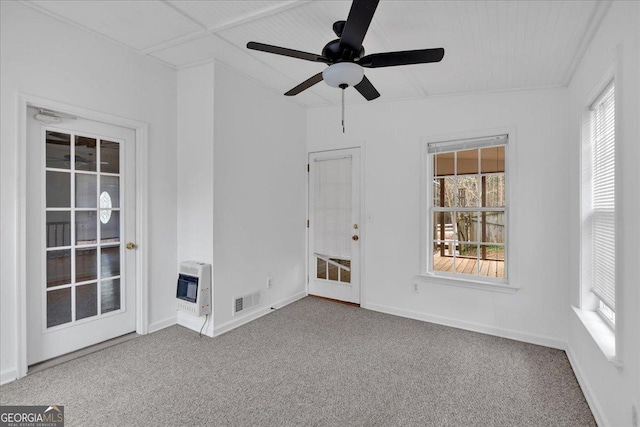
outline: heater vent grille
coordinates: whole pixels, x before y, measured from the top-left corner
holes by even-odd
[[[238,313],[242,311],[251,307],[256,306],[260,304],[261,295],[259,291],[252,294],[234,298],[234,314]]]
[[[180,272],[181,274],[185,274],[193,276],[198,276],[199,271],[198,269],[194,267],[190,267],[182,265],[180,268]]]

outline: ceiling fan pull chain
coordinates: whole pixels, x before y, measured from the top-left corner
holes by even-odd
[[[344,134],[345,132],[345,123],[344,119],[345,115],[345,109],[344,98],[345,88],[342,88],[342,128]]]

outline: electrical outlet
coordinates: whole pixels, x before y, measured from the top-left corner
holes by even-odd
[[[412,289],[413,293],[419,293],[418,283],[415,283],[414,281]]]
[[[272,279],[271,277],[267,277],[266,283],[266,287],[267,289],[271,289],[272,287]]]
[[[638,410],[636,405],[632,404],[631,419],[631,423],[632,427],[639,427],[639,423]]]

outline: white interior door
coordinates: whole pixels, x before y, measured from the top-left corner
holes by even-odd
[[[79,119],[65,119],[53,125],[46,125],[32,118],[38,110],[28,109],[27,143],[26,247],[27,259],[27,361],[30,365],[135,331],[135,251],[126,249],[127,242],[133,243],[135,235],[135,130]]]
[[[350,148],[309,154],[309,285],[308,290],[310,294],[360,304],[360,246],[361,242],[360,211],[360,148]]]

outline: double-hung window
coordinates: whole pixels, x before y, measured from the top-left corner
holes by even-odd
[[[582,206],[588,211],[584,214],[586,228],[585,233],[587,238],[582,241],[588,245],[585,249],[590,255],[590,282],[591,290],[598,300],[597,311],[612,328],[615,324],[615,265],[616,259],[615,240],[615,88],[612,81],[590,107],[590,153],[583,164],[590,177],[590,189],[585,196],[589,202]]]
[[[429,273],[438,276],[448,276],[471,280],[507,283],[507,192],[506,167],[508,135],[499,135],[491,137],[428,143],[428,166],[430,184],[427,263]]]

